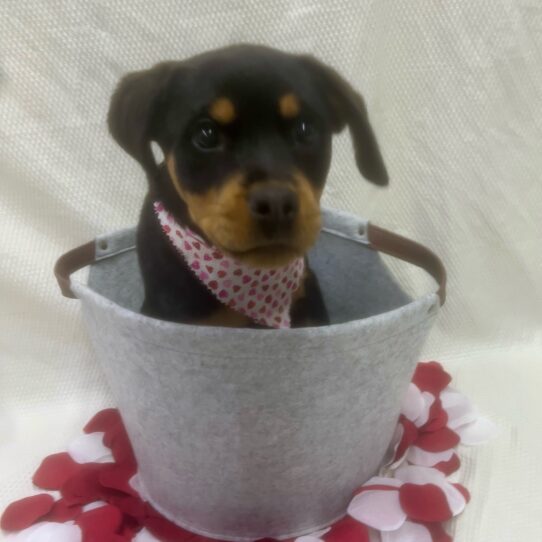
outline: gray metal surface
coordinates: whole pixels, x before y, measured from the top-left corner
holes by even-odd
[[[423,343],[437,312],[438,300],[434,293],[412,301],[405,295],[375,252],[367,248],[359,227],[365,224],[354,216],[327,211],[321,237],[310,261],[321,283],[333,324],[323,328],[291,330],[262,330],[207,328],[163,322],[136,314],[142,298],[142,288],[133,245],[133,231],[129,230],[101,238],[100,261],[91,267],[88,286],[74,282],[73,289],[82,302],[84,316],[94,347],[120,408],[138,460],[140,488],[156,508],[178,524],[198,533],[223,539],[250,540],[267,537],[285,538],[310,532],[342,516],[354,490],[377,471],[393,433],[401,403]]]

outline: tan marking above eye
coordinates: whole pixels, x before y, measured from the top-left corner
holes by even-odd
[[[296,95],[292,93],[288,93],[279,98],[279,111],[282,117],[287,118],[294,118],[299,114],[300,110],[300,104],[298,99]]]
[[[227,124],[232,122],[236,118],[236,114],[235,107],[231,100],[224,97],[220,97],[212,102],[209,108],[209,113],[212,118],[216,121],[222,124]]]

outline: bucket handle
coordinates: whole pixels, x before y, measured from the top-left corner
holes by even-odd
[[[445,268],[441,260],[433,251],[421,244],[397,234],[369,223],[366,232],[369,247],[377,251],[397,258],[422,268],[434,278],[438,285],[437,295],[440,301],[440,306],[444,305],[446,298],[446,290],[447,276]]]
[[[414,241],[369,223],[365,233],[368,240],[368,246],[374,250],[395,257],[424,269],[435,279],[438,284],[437,294],[440,300],[440,305],[444,304],[446,297],[446,271],[440,258],[428,248]],[[67,252],[59,258],[54,267],[54,272],[62,294],[68,298],[76,298],[70,286],[70,275],[78,270],[96,262],[96,244],[94,240]]]

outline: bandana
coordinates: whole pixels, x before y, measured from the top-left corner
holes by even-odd
[[[299,258],[282,267],[270,269],[250,267],[236,260],[219,249],[210,245],[199,236],[188,228],[178,224],[161,202],[154,202],[154,209],[164,232],[194,274],[220,302],[250,318],[257,323],[271,328],[291,328],[290,311],[293,293],[299,288],[304,274],[304,258]]]

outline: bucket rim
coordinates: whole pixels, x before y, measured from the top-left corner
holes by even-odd
[[[420,306],[426,305],[428,318],[438,311],[445,299],[446,272],[439,258],[429,249],[414,241],[373,225],[367,220],[347,211],[323,207],[322,212],[323,225],[321,231],[403,261],[422,269],[437,282],[438,289],[418,296],[407,303],[396,308],[362,318],[327,325],[288,329],[268,329],[230,328],[219,326],[205,326],[161,320],[147,316],[125,307],[102,295],[88,285],[73,278],[71,273],[127,251],[135,250],[134,232],[135,227],[121,229],[99,236],[92,241],[65,254],[56,262],[55,271],[62,293],[67,297],[93,300],[104,307],[115,308],[123,318],[128,317],[144,324],[158,326],[165,331],[179,330],[212,338],[216,332],[221,336],[225,328],[230,330],[232,336],[247,337],[262,337],[262,332],[268,337],[287,334],[291,337],[303,338],[310,335],[314,336],[316,329],[320,336],[334,335],[343,330],[353,329],[362,324],[367,325],[367,321],[379,322],[381,318],[394,318],[395,314],[405,317],[405,312],[425,316]],[[124,240],[111,248],[109,241],[119,234]]]

